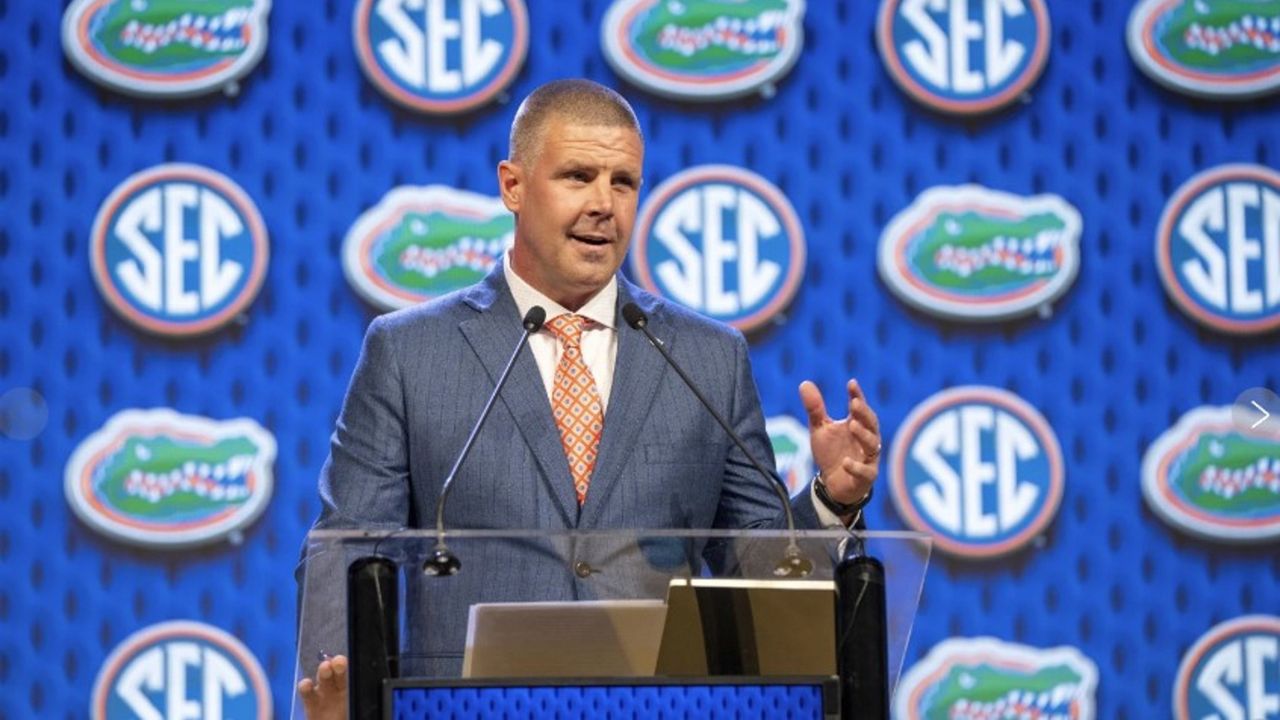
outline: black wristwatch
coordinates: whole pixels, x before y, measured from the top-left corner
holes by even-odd
[[[820,471],[813,478],[814,489],[818,500],[829,510],[839,516],[845,516],[852,515],[862,510],[869,502],[873,495],[874,487],[870,488],[867,494],[861,499],[852,503],[839,503],[830,497]]]

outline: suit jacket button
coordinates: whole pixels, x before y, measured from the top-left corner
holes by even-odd
[[[589,577],[593,572],[593,570],[589,563],[583,561],[579,561],[574,564],[574,573],[580,578],[584,579]]]

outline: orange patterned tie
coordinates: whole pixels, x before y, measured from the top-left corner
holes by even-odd
[[[581,334],[587,318],[571,314],[564,314],[547,321],[546,327],[562,343],[563,351],[555,372],[551,402],[554,418],[561,435],[579,505],[584,503],[590,479],[597,457],[598,447],[603,425],[603,405],[593,377],[583,359],[581,349]]]

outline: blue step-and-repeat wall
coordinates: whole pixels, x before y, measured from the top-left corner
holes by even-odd
[[[294,664],[295,561],[318,506],[315,482],[366,325],[378,314],[475,282],[510,240],[511,219],[497,203],[495,173],[516,101],[546,80],[581,75],[617,88],[634,103],[647,138],[645,190],[627,275],[657,292],[745,330],[782,474],[801,483],[810,471],[796,384],[809,377],[838,405],[846,378],[858,377],[883,422],[886,452],[870,525],[931,532],[936,545],[894,710],[897,717],[1280,718],[1280,421],[1267,417],[1280,382],[1280,107],[1280,5],[1273,0],[599,0],[315,0],[77,0],[0,2],[0,717],[271,717],[288,713]]]

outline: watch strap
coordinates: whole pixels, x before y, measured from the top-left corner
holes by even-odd
[[[831,498],[827,489],[820,470],[813,479],[815,493],[818,499],[827,509],[840,516],[852,515],[862,510],[872,498],[874,491],[874,487],[870,488],[866,495],[861,499],[852,503],[840,503]]]

